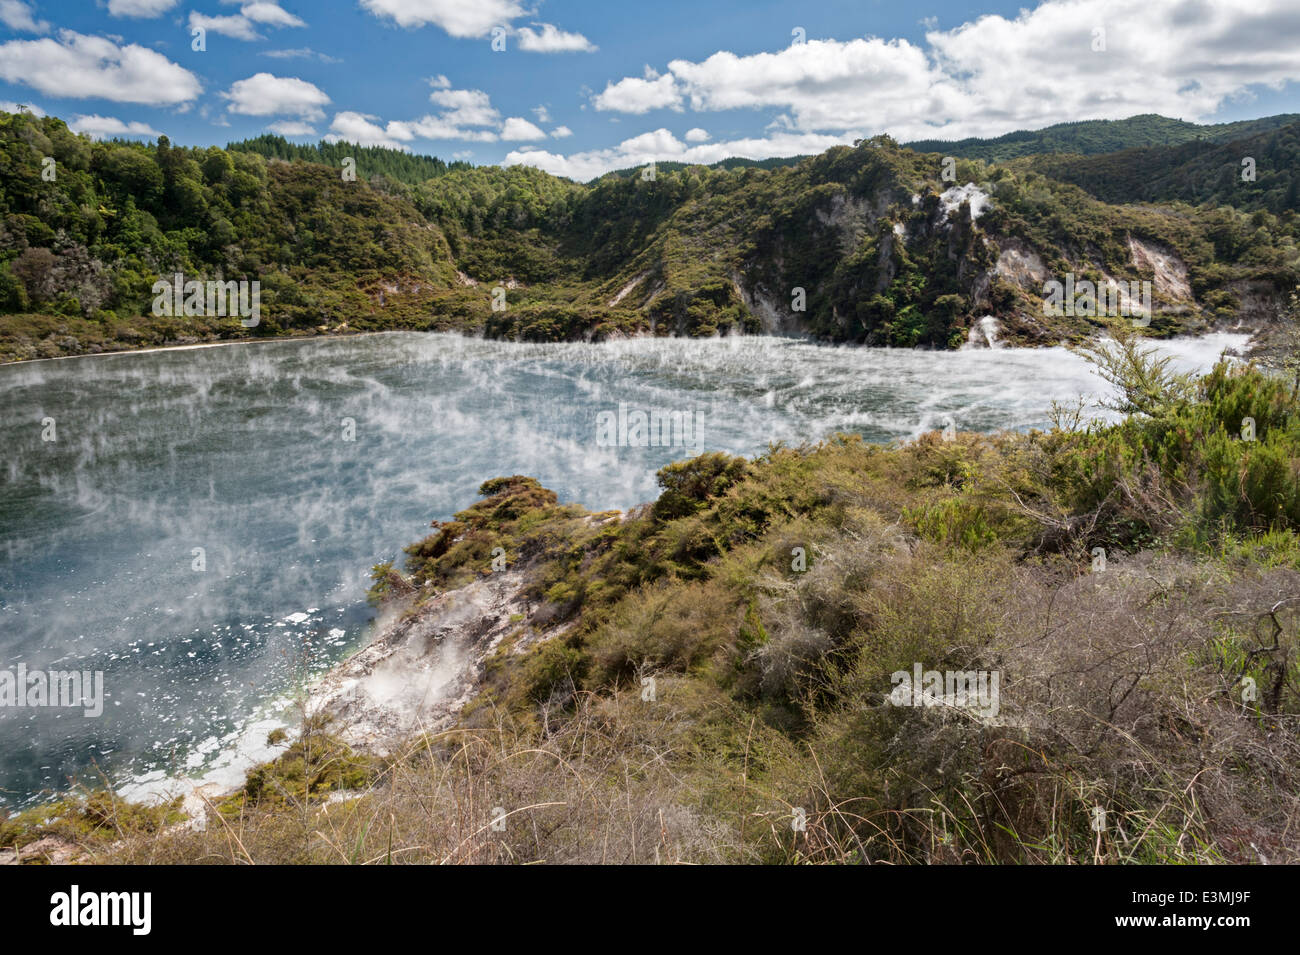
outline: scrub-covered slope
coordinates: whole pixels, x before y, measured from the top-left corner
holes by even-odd
[[[1149,285],[1152,335],[1197,330],[1225,321],[1268,322],[1300,276],[1294,211],[1166,204],[1111,205],[1024,159],[1003,165],[911,151],[882,136],[789,164],[650,167],[580,185],[531,168],[472,167],[405,161],[386,165],[381,150],[357,151],[373,174],[352,176],[352,166],[270,159],[251,149],[88,141],[54,118],[0,113],[0,359],[18,359],[184,341],[393,328],[463,329],[500,337],[540,340],[597,338],[624,333],[707,335],[733,330],[810,334],[828,340],[904,346],[956,347],[989,315],[1006,340],[1033,344],[1083,337],[1125,316],[1044,307],[1046,282]],[[188,305],[182,314],[159,314],[154,283],[180,274],[186,282],[258,282],[261,308],[255,322]],[[1260,173],[1275,192],[1283,176],[1261,152]],[[1059,175],[1090,183],[1066,162]]]

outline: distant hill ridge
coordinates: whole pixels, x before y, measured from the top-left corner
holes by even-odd
[[[1120,120],[1096,120],[1062,123],[1036,130],[1021,130],[990,138],[975,137],[952,141],[933,139],[903,143],[905,149],[996,163],[1020,158],[1050,156],[1091,157],[1138,150],[1114,162],[1100,164],[1064,159],[1038,164],[1040,172],[1077,184],[1109,202],[1152,201],[1175,198],[1189,202],[1224,201],[1209,189],[1201,199],[1194,184],[1203,181],[1206,162],[1215,162],[1225,153],[1215,153],[1208,147],[1246,140],[1271,144],[1270,134],[1300,122],[1300,114],[1284,114],[1227,123],[1199,124],[1152,114],[1143,114]],[[354,158],[358,175],[369,180],[377,175],[408,184],[417,184],[452,171],[474,168],[472,164],[376,146],[362,146],[347,142],[296,144],[278,135],[266,134],[226,145],[227,150],[257,153],[267,158],[339,166],[345,156]],[[758,160],[734,156],[707,165],[707,169],[772,169],[792,166],[809,158],[807,154]],[[674,161],[656,162],[656,169],[675,173],[695,164]],[[599,177],[629,178],[640,174],[642,166],[618,169]],[[1279,202],[1248,202],[1246,207],[1279,210]],[[1131,179],[1137,175],[1150,180],[1140,188]],[[1266,190],[1286,194],[1292,189],[1288,181],[1279,189]],[[1193,165],[1184,176],[1179,167],[1187,161]],[[1209,154],[1215,158],[1193,162]],[[1188,147],[1170,152],[1169,147]]]
[[[1142,114],[1122,120],[1093,120],[1058,124],[1034,131],[1017,131],[993,138],[970,138],[956,141],[920,140],[906,143],[906,147],[921,152],[937,152],[962,158],[998,161],[1048,153],[1094,155],[1141,147],[1174,146],[1199,140],[1215,143],[1223,143],[1276,129],[1300,121],[1300,114],[1281,114],[1257,119],[1217,124],[1197,124],[1153,114]]]

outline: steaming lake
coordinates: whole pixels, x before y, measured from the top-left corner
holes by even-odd
[[[948,415],[960,430],[1046,428],[1049,402],[1106,390],[1084,361],[1062,349],[927,352],[818,346],[787,339],[635,340],[603,344],[521,345],[442,335],[394,334],[183,349],[0,366],[0,669],[104,671],[103,716],[86,719],[79,710],[0,707],[0,805],[14,806],[76,781],[137,784],[224,767],[231,782],[259,749],[287,694],[362,643],[372,614],[364,601],[369,569],[476,499],[479,483],[497,475],[528,474],[568,499],[594,509],[626,508],[656,497],[654,471],[671,460],[708,449],[753,456],[777,440],[797,444],[842,429],[882,443],[943,426]],[[633,410],[695,413],[700,424],[699,447],[602,447],[596,442],[596,416],[622,404]],[[1183,369],[1208,368],[1224,348],[1243,347],[1246,335],[1223,334],[1162,345]]]

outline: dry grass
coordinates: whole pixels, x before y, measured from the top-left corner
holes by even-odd
[[[696,687],[670,678],[658,679],[655,702],[622,692],[600,697],[583,692],[572,710],[549,721],[550,732],[537,738],[502,713],[489,728],[455,730],[418,739],[390,758],[376,779],[362,790],[336,792],[330,797],[249,803],[235,809],[214,807],[203,833],[183,827],[124,840],[94,861],[153,864],[181,862],[380,864],[467,864],[534,863],[653,864],[741,861],[754,855],[740,844],[738,832],[700,810],[718,784],[698,760],[693,741],[696,712],[705,701],[678,699],[699,694]]]

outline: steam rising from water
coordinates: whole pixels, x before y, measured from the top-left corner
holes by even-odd
[[[705,341],[640,339],[603,344],[519,345],[440,335],[399,334],[143,353],[0,367],[0,668],[105,670],[106,714],[96,721],[71,711],[0,708],[0,803],[17,803],[100,768],[114,781],[138,774],[180,774],[241,735],[263,730],[266,706],[333,662],[365,638],[367,570],[474,500],[480,482],[497,475],[526,474],[590,509],[626,508],[656,497],[654,471],[669,461],[708,449],[752,456],[778,440],[797,445],[843,429],[882,443],[942,427],[948,416],[963,431],[1046,427],[1049,402],[1104,390],[1085,362],[1062,349],[925,352],[817,346],[784,339],[745,337]],[[699,447],[597,447],[595,417],[619,406],[696,413],[703,434]],[[1204,368],[1246,336],[1221,335],[1163,345],[1184,368]],[[55,418],[58,442],[41,441],[41,420]],[[196,546],[206,551],[206,571],[192,570]],[[355,442],[343,440],[345,418],[355,420]]]

